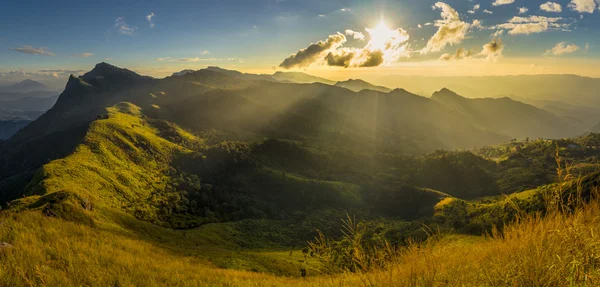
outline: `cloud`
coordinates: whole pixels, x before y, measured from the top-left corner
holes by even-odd
[[[75,57],[87,58],[92,56],[95,54],[86,52],[85,53],[75,54],[72,55]]]
[[[438,2],[432,7],[442,10],[441,14],[442,20],[436,20],[435,25],[438,29],[438,30],[427,43],[426,47],[421,50],[421,54],[425,54],[431,52],[436,52],[440,51],[449,45],[453,45],[461,43],[465,39],[466,35],[472,25],[461,20],[457,11],[447,4],[442,2]]]
[[[201,53],[201,55],[207,55],[211,53],[211,52],[207,50],[203,50]]]
[[[438,60],[447,61],[452,61],[476,58],[484,58],[488,61],[495,61],[502,57],[502,53],[504,49],[504,45],[501,39],[497,38],[484,45],[481,52],[477,53],[472,50],[467,50],[463,48],[458,49],[455,54],[450,54],[446,53],[441,56]]]
[[[581,13],[594,13],[594,12],[596,8],[596,4],[594,0],[571,0],[571,1],[568,5],[569,8],[574,11]]]
[[[215,58],[202,58],[196,57],[194,58],[181,58],[177,59],[177,61],[186,62],[192,62],[209,61],[217,61],[221,59]]]
[[[525,7],[521,7],[519,8],[518,9],[518,13],[520,14],[524,14],[528,12],[529,10],[529,9]]]
[[[515,2],[515,0],[495,0],[492,4],[493,6],[497,6],[511,4]]]
[[[23,46],[16,48],[10,48],[10,50],[22,53],[35,55],[36,54],[38,55],[55,56],[55,54],[46,50],[46,48],[42,47],[37,48],[32,46],[27,45],[23,45]]]
[[[498,30],[494,32],[494,33],[490,36],[494,38],[498,38],[500,37],[504,34],[504,30]]]
[[[493,12],[489,10],[486,9],[482,11],[485,13],[488,14],[493,14]]]
[[[129,26],[125,21],[123,17],[118,17],[115,21],[115,23],[114,27],[117,28],[117,31],[122,34],[126,35],[131,36],[134,34],[137,29],[138,28],[134,26],[134,27]]]
[[[192,62],[211,61],[220,61],[224,59],[219,58],[201,58],[197,57],[191,58],[178,58],[166,57],[162,57],[160,58],[155,58],[154,60],[158,61],[173,62]],[[234,58],[229,58],[229,60],[233,59]]]
[[[297,67],[306,67],[312,64],[318,60],[322,58],[330,52],[340,47],[347,41],[345,36],[340,33],[336,33],[338,34],[330,35],[326,41],[320,41],[316,43],[310,45],[305,49],[303,49],[285,59],[279,66],[287,69]]]
[[[473,14],[475,14],[476,11],[480,9],[480,4],[475,4],[472,9],[468,11],[468,13]]]
[[[565,54],[573,53],[578,51],[582,49],[578,46],[574,44],[568,44],[565,42],[561,42],[557,44],[551,49],[546,51],[545,55],[552,55],[559,56]]]
[[[151,13],[150,14],[146,16],[146,20],[148,21],[150,29],[151,28],[155,27],[155,25],[153,22],[153,18],[155,17],[155,15],[153,12]]]
[[[366,28],[369,40],[363,48],[343,47],[347,40],[343,34],[339,33],[329,36],[326,41],[321,41],[297,52],[284,60],[279,66],[286,69],[307,67],[313,65],[319,65],[345,67],[355,67],[359,68],[366,67],[374,67],[393,62],[402,58],[406,58],[410,57],[408,41],[410,37],[406,30],[401,28],[395,29],[390,29],[381,24],[374,28]],[[356,38],[358,32],[347,30],[346,34]],[[365,39],[367,38],[364,34],[360,33]],[[360,35],[358,39],[363,38]]]
[[[551,29],[554,30],[565,30],[569,28],[571,24],[562,23],[558,23],[564,19],[560,17],[530,16],[526,17],[515,16],[506,23],[495,26],[491,28],[498,29],[503,29],[508,30],[508,34],[515,35],[528,35],[534,33],[539,33],[547,31]]]
[[[345,34],[349,36],[354,36],[352,37],[356,40],[364,41],[366,38],[364,34],[360,32],[352,31],[354,30],[347,29],[346,31],[345,29]]]
[[[540,5],[540,8],[542,11],[559,13],[562,12],[562,7],[560,4],[553,2],[547,2],[545,3]]]
[[[503,56],[502,55],[504,49],[504,45],[501,39],[497,38],[488,43],[483,46],[483,50],[480,54],[481,56],[485,56],[487,61],[495,61]]]
[[[473,52],[469,50],[463,49],[465,48],[459,48],[456,53],[452,54],[446,53],[442,55],[439,59],[443,61],[460,60],[464,59],[469,58],[473,55]]]

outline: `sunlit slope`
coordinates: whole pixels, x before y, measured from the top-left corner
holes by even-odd
[[[58,159],[43,166],[27,189],[27,194],[44,194],[62,191],[70,191],[92,198],[94,202],[105,203],[126,209],[134,209],[141,206],[147,205],[151,195],[158,193],[166,188],[167,180],[167,172],[174,157],[179,153],[187,153],[192,152],[158,136],[158,131],[141,118],[140,109],[132,104],[122,103],[114,107],[109,108],[107,119],[100,119],[93,122],[90,126],[83,143],[77,147],[74,153],[62,159]],[[195,140],[192,136],[181,131],[180,137],[188,136]]]
[[[98,217],[118,219],[111,223],[92,226],[47,216],[34,210],[0,214],[0,241],[7,243],[0,250],[0,258],[4,264],[0,265],[0,285],[13,286],[31,285],[64,286],[104,286],[109,285],[166,286],[359,286],[367,282],[372,286],[528,286],[539,284],[550,286],[585,285],[596,286],[598,271],[589,255],[599,253],[594,234],[600,232],[597,202],[567,214],[553,213],[545,217],[524,215],[519,222],[505,227],[502,234],[496,233],[490,237],[456,236],[436,236],[424,244],[411,246],[400,250],[397,256],[386,269],[355,273],[327,274],[320,272],[318,259],[309,257],[305,259],[301,252],[230,252],[223,248],[236,247],[230,243],[237,235],[224,228],[212,229],[213,224],[191,231],[173,231],[138,221],[128,216],[95,211]],[[597,176],[578,183],[565,183],[565,190],[587,190],[597,182]],[[226,258],[231,265],[210,264],[206,259],[213,255]],[[281,277],[266,273],[248,272],[265,270],[295,277]],[[308,278],[299,278],[301,268],[308,269]],[[217,266],[249,270],[243,271],[218,269]],[[529,192],[514,197],[529,198]]]
[[[116,208],[132,214],[138,218],[161,225],[179,228],[187,228],[211,222],[229,221],[247,218],[279,218],[287,214],[300,214],[309,215],[320,210],[332,209],[343,210],[367,208],[361,186],[350,183],[315,179],[274,163],[263,156],[259,145],[255,148],[245,143],[221,142],[210,144],[170,123],[145,117],[137,106],[126,102],[107,109],[107,114],[91,124],[83,141],[72,154],[44,165],[36,174],[26,188],[25,195],[46,195],[60,192],[72,194],[98,208]],[[437,194],[430,206],[436,203]]]

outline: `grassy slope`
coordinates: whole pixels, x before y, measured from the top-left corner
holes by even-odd
[[[281,232],[256,235],[256,230],[266,230],[277,223],[264,220],[205,225],[197,229],[178,231],[161,227],[135,219],[129,213],[135,209],[134,202],[148,203],[144,199],[162,188],[166,178],[164,166],[168,166],[174,154],[189,152],[186,148],[159,137],[156,130],[143,119],[134,105],[122,104],[110,109],[108,118],[93,123],[84,143],[69,157],[51,162],[38,173],[35,182],[28,187],[29,197],[13,202],[10,210],[0,213],[0,242],[6,242],[15,247],[0,247],[0,286],[48,285],[52,286],[264,286],[267,282],[273,286],[433,286],[438,285],[461,286],[564,286],[573,281],[577,285],[585,280],[592,285],[596,282],[599,247],[594,236],[600,231],[599,209],[595,204],[571,216],[556,215],[545,218],[529,217],[518,224],[504,229],[504,235],[491,238],[455,236],[434,239],[421,246],[415,246],[405,249],[390,269],[360,274],[319,275],[319,260],[310,257],[306,262],[301,252],[278,249],[268,243]],[[503,210],[517,198],[528,203],[539,191],[527,191],[500,202],[472,204],[466,209],[468,219],[485,213],[489,210]],[[298,279],[277,276],[298,276],[300,268],[308,267],[310,278]],[[443,207],[454,205],[461,200],[447,199],[438,206],[438,215],[443,215]],[[182,137],[201,142],[183,131],[178,131]],[[219,269],[230,268],[244,271]]]
[[[402,251],[390,269],[364,273],[311,276],[305,279],[282,277],[260,273],[220,269],[195,255],[192,248],[185,250],[191,240],[202,238],[167,230],[131,219],[141,229],[146,229],[147,234],[134,234],[121,228],[93,227],[44,216],[32,210],[14,214],[4,212],[0,218],[0,240],[13,244],[13,248],[0,248],[0,286],[240,286],[505,286],[597,286],[599,282],[600,247],[597,243],[597,235],[600,231],[600,208],[596,202],[571,215],[553,214],[544,218],[530,216],[504,229],[503,236],[481,237],[450,236],[432,239],[423,245],[410,247]],[[266,253],[264,259],[283,266],[287,262],[304,260],[297,250],[291,257],[288,253]],[[315,272],[309,267],[310,276]],[[206,252],[200,248],[195,252]],[[228,256],[224,252],[218,256]]]
[[[295,256],[289,256],[289,250],[283,251],[280,244],[295,246],[303,243],[295,237],[294,227],[270,220],[249,220],[233,223],[211,224],[187,231],[176,231],[154,225],[136,219],[130,215],[143,210],[143,218],[155,220],[156,207],[153,203],[161,199],[161,192],[168,183],[169,166],[175,158],[193,151],[160,136],[160,131],[153,127],[150,120],[142,116],[138,107],[127,103],[122,103],[108,109],[108,117],[97,120],[91,124],[83,144],[79,145],[73,154],[45,165],[39,170],[25,192],[29,196],[11,203],[10,212],[17,211],[19,218],[34,216],[34,221],[41,220],[31,210],[67,221],[67,227],[76,224],[90,232],[100,232],[99,238],[119,238],[142,242],[147,241],[171,251],[179,256],[186,256],[224,268],[260,271],[283,275],[297,275],[299,268],[304,265],[301,252],[295,252]],[[309,180],[286,172],[286,183],[301,188],[312,188],[325,191],[332,190],[350,202],[359,202],[357,186],[345,183]],[[177,138],[198,146],[204,145],[204,141],[174,126]],[[253,174],[260,174],[264,180],[272,175],[278,181],[282,172],[274,169],[258,169]],[[8,240],[4,235],[0,239],[20,245],[24,240]],[[61,228],[60,220],[54,223]]]

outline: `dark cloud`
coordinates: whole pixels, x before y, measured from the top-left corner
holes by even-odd
[[[365,60],[358,65],[358,67],[375,67],[380,65],[384,62],[383,55],[384,55],[382,51],[381,50],[371,51],[365,50],[363,51],[367,52],[365,56]]]
[[[349,67],[350,65],[351,60],[355,57],[355,53],[353,52],[341,51],[337,52],[330,52],[326,57],[326,62],[328,66],[332,66]]]
[[[342,33],[338,33],[333,35],[330,35],[326,41],[320,41],[311,45],[305,49],[303,49],[285,59],[279,66],[286,69],[302,67],[306,67],[323,57],[329,52],[336,49],[342,45],[346,42],[346,38]]]

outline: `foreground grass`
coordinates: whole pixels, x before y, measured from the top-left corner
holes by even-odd
[[[396,261],[387,269],[368,272],[327,275],[317,275],[301,278],[277,276],[264,273],[222,269],[194,254],[188,255],[174,251],[174,245],[185,242],[173,234],[172,244],[168,237],[160,241],[149,238],[135,237],[100,226],[91,226],[45,216],[38,211],[4,212],[0,217],[0,241],[9,243],[14,247],[0,248],[0,286],[598,286],[600,282],[600,205],[595,201],[572,214],[554,213],[544,217],[534,215],[525,217],[517,223],[505,227],[502,234],[496,233],[488,237],[438,236],[420,245],[413,245],[401,251]],[[186,237],[188,241],[202,234],[191,232]],[[279,252],[273,256],[284,257]]]

